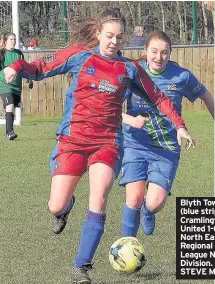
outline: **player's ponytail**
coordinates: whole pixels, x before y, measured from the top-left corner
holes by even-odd
[[[90,48],[94,48],[99,42],[96,36],[97,24],[96,20],[89,18],[81,22],[80,22],[72,27],[72,28],[74,32],[71,32],[70,35],[70,42],[69,40],[68,46],[72,46],[76,45],[89,47]]]
[[[101,14],[97,20],[90,18],[88,18],[78,23],[69,23],[70,37],[69,43],[68,43],[67,47],[76,45],[90,47],[88,48],[93,48],[100,43],[96,36],[96,32],[99,30],[100,32],[102,28],[104,23],[113,21],[122,23],[124,30],[126,26],[126,22],[124,17],[118,8],[114,8],[112,9],[106,10]]]

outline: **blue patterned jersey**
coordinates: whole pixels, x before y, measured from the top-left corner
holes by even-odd
[[[170,159],[180,154],[180,146],[178,145],[176,128],[164,114],[157,109],[148,101],[144,100],[138,95],[141,91],[137,88],[127,96],[127,113],[133,116],[141,115],[149,117],[150,121],[141,129],[134,128],[127,125],[124,126],[124,147],[143,148],[148,148],[153,149],[158,154]],[[149,71],[146,61],[141,61],[139,64],[143,67],[156,85],[162,91],[169,97],[174,104],[179,114],[181,114],[183,96],[186,97],[189,101],[193,102],[205,93],[206,89],[190,71],[180,66],[173,62],[168,62],[165,71],[160,74],[154,74]]]

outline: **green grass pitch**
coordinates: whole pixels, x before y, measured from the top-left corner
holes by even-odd
[[[55,144],[55,131],[59,122],[59,118],[52,118],[40,119],[25,117],[23,126],[15,128],[18,135],[17,141],[4,141],[4,126],[0,126],[0,284],[71,284],[71,268],[78,244],[80,231],[87,210],[88,188],[87,175],[84,176],[76,191],[76,204],[69,218],[67,227],[61,235],[57,236],[52,233],[51,228],[52,219],[47,207],[50,187],[49,162],[49,156]],[[130,276],[121,275],[113,271],[108,261],[108,254],[109,248],[114,241],[120,237],[121,214],[125,196],[124,189],[119,187],[117,181],[110,194],[107,210],[107,221],[103,237],[94,259],[95,263],[91,275],[95,284],[151,284],[196,283],[196,281],[186,280],[180,281],[175,279],[175,221],[176,217],[175,204],[177,196],[198,197],[202,196],[209,197],[214,195],[214,161],[213,120],[206,111],[185,111],[184,116],[191,134],[196,138],[197,148],[189,151],[183,150],[180,166],[172,192],[163,211],[157,214],[157,226],[153,236],[144,236],[140,230],[137,237],[144,246],[147,259],[146,266],[139,272]],[[212,284],[213,280],[199,280],[199,283]]]

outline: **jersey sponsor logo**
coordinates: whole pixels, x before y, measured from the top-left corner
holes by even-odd
[[[101,79],[99,84],[98,88],[100,92],[109,93],[109,94],[114,93],[118,90],[118,86],[117,86],[110,84],[111,83],[107,80]]]
[[[96,68],[94,67],[87,66],[86,68],[86,72],[85,70],[86,74],[94,75],[96,72]]]
[[[55,60],[56,59],[56,55],[52,54],[54,55],[48,55],[43,57],[43,62],[48,63],[49,63]]]
[[[129,80],[129,77],[123,75],[119,75],[118,78],[119,83],[123,85],[127,85]]]
[[[168,85],[168,90],[172,91],[176,91],[177,89],[177,87],[175,83],[172,83]]]
[[[151,108],[151,106],[137,95],[134,93],[133,92],[132,99],[132,103],[134,108]]]

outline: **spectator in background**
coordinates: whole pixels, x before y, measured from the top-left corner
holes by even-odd
[[[19,108],[21,103],[22,85],[22,78],[19,74],[15,79],[10,85],[6,84],[4,77],[4,74],[0,74],[0,80],[1,84],[0,87],[0,96],[2,100],[4,109],[5,109],[6,129],[5,140],[13,140],[18,137],[14,130],[14,114],[15,108]],[[24,60],[24,56],[21,50],[15,48],[16,42],[16,35],[10,32],[3,35],[3,43],[0,48],[0,70],[6,67],[15,61],[20,59]],[[1,42],[1,36],[0,38],[0,44]],[[21,112],[20,115],[21,117]]]
[[[130,44],[131,47],[143,47],[145,44],[146,40],[143,36],[143,27],[141,26],[136,26],[134,30],[134,35],[131,39]]]
[[[24,51],[27,50],[27,47],[25,46],[23,41],[21,39],[20,41],[20,50]]]
[[[28,50],[38,50],[39,49],[37,40],[36,39],[32,39],[29,44],[28,46]]]

